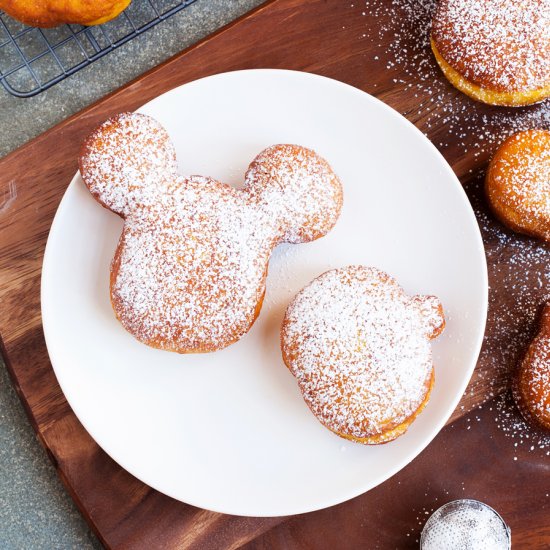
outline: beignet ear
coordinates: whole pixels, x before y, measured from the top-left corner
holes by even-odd
[[[438,298],[434,296],[428,296],[419,295],[412,297],[413,303],[419,308],[424,322],[426,338],[434,339],[442,333],[445,327],[445,319],[442,305]]]
[[[343,196],[341,183],[327,162],[312,150],[296,145],[274,145],[261,152],[250,165],[245,176],[245,187],[259,206],[266,211],[266,216],[277,216],[280,222],[280,242],[297,243],[311,241],[323,236],[330,231],[336,222],[341,211]]]
[[[162,193],[167,181],[174,178],[177,172],[175,151],[167,133],[157,121],[146,115],[134,113],[122,113],[109,119],[90,134],[83,144],[79,161],[80,173],[91,194],[104,206],[123,217],[127,216],[132,210],[157,201],[159,193]]]

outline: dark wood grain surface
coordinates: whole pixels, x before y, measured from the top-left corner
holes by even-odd
[[[517,548],[545,548],[550,546],[548,495],[540,487],[550,487],[548,457],[543,451],[518,453],[511,439],[496,427],[491,410],[494,396],[507,389],[509,377],[533,330],[538,306],[548,298],[550,249],[539,242],[512,234],[500,226],[487,211],[480,187],[486,161],[500,140],[515,128],[549,124],[550,117],[545,106],[518,110],[501,110],[475,104],[451,88],[438,73],[426,47],[426,23],[432,3],[383,0],[354,1],[328,0],[274,0],[39,137],[0,161],[0,327],[2,350],[16,388],[37,433],[74,500],[105,545],[112,548],[237,548],[247,544],[257,548],[410,548],[426,516],[417,517],[420,509],[460,496],[478,497],[498,508],[512,525]],[[48,358],[41,325],[39,289],[42,258],[48,231],[60,199],[77,168],[77,152],[82,139],[93,127],[116,112],[133,109],[173,87],[221,71],[259,67],[285,68],[312,72],[341,80],[375,95],[405,115],[438,146],[468,190],[482,230],[487,253],[491,289],[486,341],[473,379],[451,420],[458,420],[442,432],[429,448],[404,471],[373,491],[330,510],[289,518],[240,518],[203,511],[175,501],[147,487],[115,464],[93,441],[74,416],[57,383]],[[483,404],[478,420],[458,419]]]
[[[511,529],[513,549],[547,549],[550,543],[550,509],[548,459],[544,438],[524,439],[520,434],[520,426],[505,411],[513,406],[507,395],[501,399],[493,400],[446,427],[425,451],[414,461],[384,484],[357,498],[326,510],[289,519],[245,546],[247,550],[280,550],[288,548],[356,548],[412,550],[418,549],[421,530],[430,514],[443,504],[456,499],[470,498],[483,501],[497,510]]]

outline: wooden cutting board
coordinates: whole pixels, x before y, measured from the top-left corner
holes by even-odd
[[[550,255],[548,247],[504,230],[487,212],[480,188],[483,169],[499,138],[513,127],[515,114],[475,104],[452,89],[437,72],[430,57],[422,53],[424,22],[414,10],[424,9],[430,2],[392,2],[388,0],[273,0],[42,135],[0,161],[0,328],[2,350],[14,383],[34,427],[72,497],[103,543],[112,548],[235,548],[248,544],[256,548],[291,547],[326,548],[362,546],[366,548],[412,548],[425,514],[418,515],[419,505],[433,506],[431,489],[436,483],[439,502],[466,495],[489,501],[509,514],[516,543],[525,548],[549,547],[548,520],[548,458],[542,451],[513,462],[514,445],[492,424],[493,397],[507,388],[509,375],[531,334],[538,306],[548,296]],[[77,152],[82,139],[92,128],[114,113],[135,108],[173,87],[217,72],[260,67],[282,68],[308,71],[341,80],[375,95],[408,117],[439,147],[467,188],[479,219],[487,251],[491,289],[487,338],[474,378],[452,418],[456,420],[485,403],[473,428],[466,417],[446,428],[415,462],[379,488],[328,511],[290,518],[239,518],[208,512],[175,501],[146,486],[116,465],[93,441],[72,413],[57,383],[45,347],[40,314],[40,278],[42,258],[49,228],[63,193],[77,169]],[[546,120],[536,109],[515,111],[527,125]],[[512,498],[505,482],[518,493]]]

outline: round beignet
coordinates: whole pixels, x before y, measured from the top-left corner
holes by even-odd
[[[515,134],[506,140],[497,151],[490,163],[486,176],[485,189],[491,208],[500,221],[515,231],[550,241],[550,130],[529,130]]]
[[[539,102],[550,96],[550,6],[547,0],[439,0],[433,19],[431,35],[431,46],[437,62],[447,79],[458,89],[474,99],[491,105],[520,106]]]
[[[288,307],[282,324],[281,341],[283,360],[297,380],[304,399],[315,416],[328,428],[342,437],[365,444],[376,444],[393,440],[404,432],[427,403],[434,379],[430,341],[443,331],[445,323],[442,306],[434,296],[407,296],[394,278],[373,267],[349,266],[327,272],[314,280],[297,295]]]

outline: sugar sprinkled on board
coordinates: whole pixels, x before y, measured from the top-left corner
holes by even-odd
[[[380,65],[381,70],[385,68],[394,80],[392,91],[407,90],[408,96],[418,99],[404,114],[426,133],[436,137],[434,144],[441,150],[452,148],[484,161],[506,137],[518,131],[534,128],[550,128],[550,101],[524,108],[501,108],[489,107],[468,98],[453,88],[440,71],[430,47],[430,34],[432,18],[437,4],[436,0],[364,0],[350,5],[357,17],[366,18],[366,33],[360,26],[361,39],[372,42],[372,59]]]
[[[510,439],[513,444],[514,453],[521,450],[530,453],[542,454],[545,457],[550,457],[550,435],[526,422],[522,417],[516,407],[510,392],[506,392],[498,396],[495,402],[495,415],[494,420],[498,427],[506,437]],[[514,456],[515,461],[518,457]]]
[[[508,388],[511,375],[517,367],[537,327],[537,316],[540,309],[540,305],[550,300],[550,246],[542,241],[518,234],[500,224],[489,211],[484,196],[482,178],[468,183],[465,187],[476,215],[485,245],[489,275],[489,306],[487,324],[492,329],[486,333],[477,368],[467,391],[473,394],[480,385],[495,396]]]
[[[366,0],[353,3],[354,16],[365,19],[366,36],[360,39],[370,41],[372,59],[394,80],[391,91],[405,90],[417,100],[404,114],[431,137],[436,136],[435,145],[442,151],[448,148],[473,156],[479,169],[484,168],[488,158],[507,137],[519,131],[535,128],[550,128],[550,101],[524,108],[501,108],[489,107],[468,98],[453,88],[440,71],[430,47],[430,34],[432,18],[437,4],[436,0]],[[510,379],[535,331],[537,315],[540,304],[550,299],[550,247],[541,241],[519,235],[502,226],[487,209],[482,190],[484,181],[476,176],[467,186],[486,245],[490,283],[488,323],[492,330],[486,334],[479,362],[467,391],[470,396],[479,392],[496,397],[509,387]],[[533,430],[527,425],[524,430]]]

